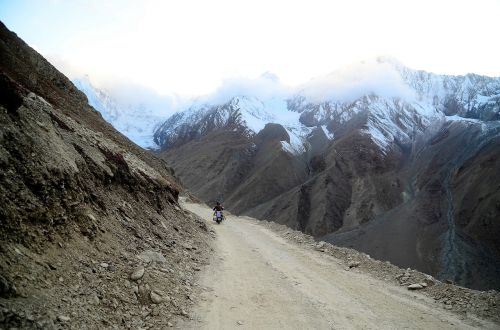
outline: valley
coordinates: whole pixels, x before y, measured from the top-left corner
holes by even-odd
[[[471,74],[464,76],[448,76],[413,70],[390,58],[377,58],[360,64],[358,70],[385,72],[390,78],[368,94],[349,85],[363,84],[363,79],[337,86],[330,94],[318,94],[318,90],[326,89],[319,82],[335,78],[335,72],[303,86],[297,90],[285,92],[276,76],[264,75],[255,80],[271,88],[268,94],[218,95],[194,100],[191,105],[169,117],[166,121],[148,125],[157,152],[174,170],[177,176],[192,193],[207,202],[222,201],[234,213],[273,221],[333,243],[355,248],[403,267],[411,267],[471,288],[482,289],[500,288],[500,244],[498,240],[499,192],[500,182],[495,174],[500,168],[498,126],[500,118],[500,79]],[[97,98],[91,92],[88,99]]]

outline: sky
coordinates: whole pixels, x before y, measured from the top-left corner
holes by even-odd
[[[87,73],[97,85],[107,85],[129,83],[149,88],[160,94],[190,96],[209,94],[231,79],[255,78],[266,72],[273,72],[286,86],[296,86],[356,62],[382,55],[393,57],[410,67],[445,74],[463,74],[471,72],[492,76],[500,76],[500,18],[500,0],[351,0],[347,1],[293,0],[286,1],[190,0],[168,1],[142,0],[0,0],[0,20],[71,78]]]

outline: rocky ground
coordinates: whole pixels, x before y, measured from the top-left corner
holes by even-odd
[[[1,268],[0,329],[95,329],[99,328],[132,329],[158,329],[172,327],[177,318],[188,317],[195,299],[191,292],[196,286],[196,274],[207,261],[207,253],[211,250],[209,237],[202,245],[194,240],[193,228],[183,223],[186,216],[193,219],[193,224],[206,228],[201,220],[180,210],[171,212],[173,223],[153,229],[154,224],[127,222],[124,227],[125,218],[111,225],[116,228],[104,228],[92,241],[76,232],[70,237],[58,237],[44,245],[42,250],[30,249],[21,244],[8,243],[1,246],[0,270]],[[129,239],[129,230],[134,230],[134,239]]]

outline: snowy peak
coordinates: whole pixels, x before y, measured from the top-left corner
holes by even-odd
[[[290,137],[290,143],[297,155],[307,150],[307,141],[313,129],[322,127],[329,138],[336,136],[336,130],[350,124],[354,120],[359,123],[353,127],[368,135],[384,154],[395,144],[409,144],[418,134],[422,134],[432,123],[444,122],[446,115],[457,114],[470,117],[475,112],[483,113],[486,106],[490,106],[489,117],[495,118],[498,112],[497,82],[491,78],[476,76],[455,77],[439,76],[417,71],[410,71],[399,65],[401,72],[396,88],[401,91],[412,89],[411,93],[406,92],[396,97],[397,93],[387,92],[362,94],[370,87],[365,81],[360,85],[343,87],[346,90],[351,89],[355,91],[326,101],[313,102],[306,88],[288,97],[270,97],[262,99],[254,96],[237,96],[222,104],[205,104],[193,106],[184,113],[179,113],[166,122],[155,133],[156,143],[165,147],[184,143],[194,138],[203,136],[214,129],[235,125],[253,134],[260,132],[267,123],[278,123],[286,129]],[[453,105],[467,108],[467,112],[451,110]],[[347,95],[360,95],[357,99],[343,98]],[[395,81],[391,73],[389,81],[395,86]],[[486,99],[481,96],[487,92],[490,96]],[[395,72],[391,63],[391,69]]]
[[[400,145],[410,145],[417,135],[424,133],[426,129],[436,122],[444,122],[444,115],[440,113],[436,110],[424,103],[413,102],[409,103],[402,100],[396,99],[389,100],[378,98],[374,98],[374,100],[366,105],[368,114],[366,125],[363,127],[362,131],[370,136],[373,141],[377,144],[384,153],[390,148],[393,143]]]
[[[166,119],[164,116],[159,115],[150,108],[143,104],[128,104],[125,102],[120,102],[104,90],[96,87],[92,84],[88,76],[78,79],[73,79],[73,84],[86,95],[90,105],[100,112],[104,119],[111,124],[115,128],[134,142],[144,148],[151,149],[157,149],[159,146],[154,143],[153,134],[157,126]]]
[[[488,121],[495,120],[500,120],[500,108],[499,104],[500,94],[500,78],[494,78],[472,74],[461,76],[438,75],[428,72],[411,70],[407,68],[400,69],[401,75],[407,84],[418,93],[419,98],[431,104],[447,115],[456,115],[466,118],[474,118]]]
[[[324,127],[326,136],[339,136],[337,130],[357,120],[356,128],[368,134],[381,149],[385,150],[393,143],[406,143],[422,132],[433,122],[441,122],[447,116],[478,119],[486,121],[500,120],[500,78],[493,78],[470,74],[463,76],[450,76],[409,69],[395,59],[388,57],[380,57],[359,63],[315,79],[295,89],[284,87],[275,74],[267,72],[255,79],[235,79],[226,81],[216,93],[188,103],[186,110],[179,111],[166,120],[148,107],[128,104],[109,96],[107,92],[94,87],[88,79],[75,80],[75,85],[87,95],[89,102],[116,128],[141,146],[151,148],[169,148],[203,136],[214,130],[223,128],[240,129],[250,135],[258,134],[268,123],[278,123],[288,131],[293,149],[300,153],[306,150],[309,136],[314,129]]]
[[[252,96],[238,96],[221,105],[198,104],[191,107],[185,111],[177,113],[171,117],[156,130],[154,137],[157,144],[168,148],[174,146],[182,144],[205,135],[214,130],[224,128],[239,129],[250,135],[254,135],[258,133],[269,123],[279,123],[286,129],[290,137],[293,147],[299,150],[303,149],[301,136],[303,130],[299,122],[299,114],[288,110],[286,101],[278,98],[271,98],[264,101]]]

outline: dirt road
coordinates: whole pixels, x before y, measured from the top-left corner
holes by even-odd
[[[247,329],[453,329],[494,328],[494,325],[482,321],[460,320],[459,316],[444,310],[425,296],[375,279],[366,274],[346,271],[339,261],[333,257],[293,245],[254,220],[229,215],[224,224],[218,225],[210,221],[210,226],[217,232],[217,243],[213,261],[203,272],[200,285],[204,288],[200,303],[196,309],[193,320],[178,326],[193,329]],[[185,208],[206,219],[211,219],[211,211],[205,206],[197,204],[184,204]]]

